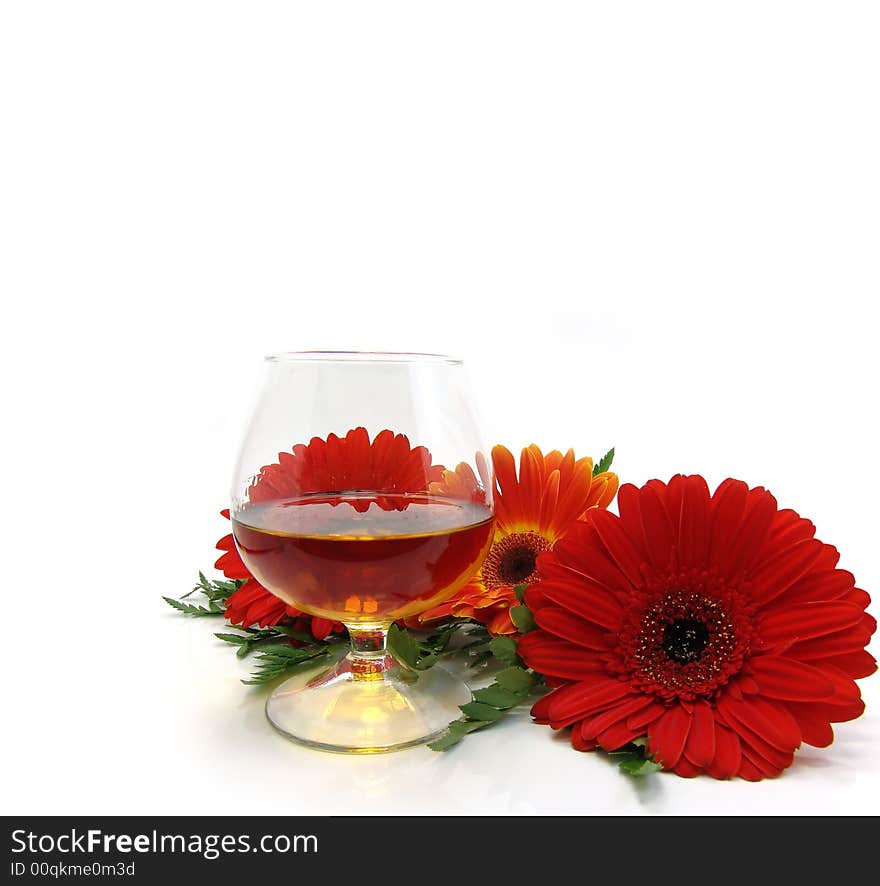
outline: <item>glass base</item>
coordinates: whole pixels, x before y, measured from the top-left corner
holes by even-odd
[[[458,707],[471,699],[470,691],[465,683],[438,665],[424,671],[412,671],[387,655],[378,662],[373,672],[362,673],[349,654],[331,668],[315,676],[313,672],[295,676],[279,686],[267,700],[266,715],[272,725],[287,738],[328,752],[366,754],[399,750],[429,741],[444,731],[450,722],[462,716]]]

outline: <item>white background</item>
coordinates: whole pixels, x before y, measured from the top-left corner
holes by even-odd
[[[870,709],[860,721],[840,726],[831,750],[805,750],[782,778],[757,785],[661,777],[633,784],[598,755],[582,755],[525,717],[471,738],[445,757],[420,749],[383,757],[343,758],[309,752],[276,737],[262,718],[262,696],[237,682],[247,668],[210,634],[220,625],[176,617],[159,598],[188,591],[197,570],[211,567],[240,432],[265,352],[310,347],[434,350],[466,357],[491,442],[567,447],[598,456],[614,443],[623,480],[701,471],[713,485],[729,474],[770,487],[781,503],[810,517],[866,590],[880,589],[876,413],[880,212],[880,17],[871,2],[605,3],[444,2],[208,3],[8,2],[0,13],[0,271],[2,279],[3,652],[2,811],[21,813],[481,813],[880,812],[880,695],[876,676],[861,684]]]

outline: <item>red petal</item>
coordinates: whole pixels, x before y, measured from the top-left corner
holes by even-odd
[[[702,768],[693,764],[683,756],[673,770],[678,777],[691,778],[698,776],[703,771]]]
[[[749,667],[760,689],[761,693],[772,698],[796,701],[813,701],[827,699],[834,694],[834,686],[830,679],[821,671],[800,661],[779,656],[766,655],[753,657],[749,663]]]
[[[571,744],[576,750],[583,751],[589,751],[595,749],[598,743],[594,740],[585,739],[582,734],[578,724],[572,729],[571,736]]]
[[[767,606],[765,611],[778,608],[789,608],[799,603],[829,601],[837,599],[847,599],[855,584],[854,576],[849,572],[835,568],[839,555],[835,548],[825,544],[822,551],[810,570]]]
[[[660,490],[666,491],[665,485],[658,482],[648,484],[640,489],[639,500],[645,546],[652,564],[658,569],[667,569],[672,563],[674,541],[677,541],[677,534],[673,534],[673,529],[663,503]]]
[[[801,730],[802,742],[820,748],[829,746],[833,741],[834,736],[832,728],[827,721],[816,717],[810,716],[809,712],[804,711],[792,710]]]
[[[318,617],[313,617],[311,621],[311,631],[313,636],[319,640],[323,640],[332,633],[334,625],[334,621]]]
[[[815,537],[815,527],[809,520],[802,518],[794,511],[790,509],[784,509],[777,512],[765,541],[765,551],[774,551],[785,548],[805,539]]]
[[[747,495],[741,523],[739,530],[724,551],[719,551],[719,558],[716,562],[716,568],[723,574],[740,574],[748,570],[760,552],[777,510],[777,503],[774,497],[761,487],[749,491]]]
[[[788,656],[799,660],[812,661],[850,653],[860,651],[867,645],[873,632],[870,628],[866,628],[859,625],[809,640],[794,643],[787,651]]]
[[[248,623],[244,625],[257,624],[263,627],[269,627],[273,626],[286,615],[286,608],[284,602],[268,594],[265,598],[254,603],[248,608],[246,618]]]
[[[602,732],[597,739],[597,744],[606,750],[616,750],[644,734],[644,730],[634,730],[627,726],[626,721],[620,721]]]
[[[594,738],[619,723],[625,725],[627,717],[646,707],[651,704],[651,697],[639,695],[625,698],[608,709],[585,718],[582,724],[582,731],[585,737]],[[614,747],[608,747],[603,744],[606,750],[614,750],[621,745]],[[635,735],[643,734],[643,730]]]
[[[752,696],[748,701],[741,701],[722,695],[717,702],[719,710],[723,711],[734,727],[739,724],[782,752],[788,752],[799,746],[801,739],[800,731],[796,721],[789,711],[780,704],[776,704]]]
[[[733,731],[721,725],[716,720],[715,727],[715,755],[708,769],[710,775],[717,779],[729,779],[738,773],[741,762],[741,747],[739,738]]]
[[[785,646],[797,641],[801,641],[833,633],[855,625],[863,618],[863,611],[853,604],[836,601],[804,604],[793,609],[770,613],[763,616],[759,623],[759,634],[766,647]]]
[[[759,694],[759,688],[755,680],[741,672],[735,679],[743,694]]]
[[[589,512],[589,521],[593,526],[610,556],[629,582],[638,586],[642,581],[641,566],[643,559],[631,542],[619,518],[606,510],[595,509]]]
[[[831,680],[834,688],[834,697],[824,700],[827,703],[847,705],[857,703],[861,698],[860,689],[850,676],[832,665],[822,662],[819,666],[826,677]]]
[[[215,562],[214,567],[223,573],[226,578],[231,579],[248,579],[252,577],[236,550],[224,554]]]
[[[647,552],[643,542],[642,524],[638,488],[632,484],[624,484],[619,489],[617,499],[617,507],[623,529],[638,552],[640,561],[647,559]]]
[[[849,721],[855,719],[864,713],[865,706],[863,700],[859,699],[855,701],[839,705],[822,702],[810,703],[789,703],[787,706],[790,712],[798,719],[803,715],[811,718],[823,720],[830,723],[837,723]]]
[[[877,663],[874,657],[864,649],[859,651],[837,656],[830,657],[819,662],[820,666],[831,665],[839,669],[852,679],[861,679],[869,676],[877,670]]]
[[[542,674],[561,677],[572,680],[590,679],[604,670],[604,662],[599,654],[574,645],[540,630],[536,630],[529,633],[519,641],[518,652],[530,667]]]
[[[614,705],[631,693],[629,684],[599,676],[593,683],[581,682],[553,691],[547,711],[551,725],[555,728],[560,728]]]
[[[710,557],[713,564],[724,560],[732,539],[736,538],[741,525],[748,495],[748,486],[740,481],[729,479],[723,482],[716,490],[711,503],[712,521],[710,540]]]
[[[679,544],[679,558],[682,566],[701,566],[706,563],[708,554],[710,529],[710,494],[705,480],[698,475],[682,478],[682,504],[680,516],[678,544]]]
[[[647,726],[663,714],[667,708],[663,705],[653,701],[649,706],[635,714],[631,715],[627,720],[627,727],[638,730],[643,734]]]
[[[852,588],[842,595],[839,599],[859,605],[863,609],[870,605],[871,599],[869,595],[865,591],[858,588]],[[843,570],[838,570],[835,572],[840,572]]]
[[[235,545],[233,533],[229,533],[221,538],[215,545],[216,549],[224,551],[231,551],[235,550]]]
[[[743,753],[738,773],[739,777],[747,781],[756,782],[763,780],[764,774],[749,760],[747,756]]]
[[[586,577],[609,592],[626,598],[633,588],[631,584],[610,558],[595,528],[591,523],[578,522],[555,547],[553,551],[555,561],[566,568],[577,577]]]
[[[748,752],[749,758],[759,766],[763,764],[765,768],[770,768],[776,773],[789,766],[793,759],[794,750],[783,751],[773,746],[751,730],[741,724],[737,724],[736,730],[740,738],[742,749],[744,753]]]
[[[755,603],[766,605],[783,593],[810,570],[823,551],[823,544],[815,539],[808,539],[781,551],[767,560],[762,561],[759,567],[751,574],[752,596]]]
[[[776,764],[766,760],[752,748],[744,745],[742,749],[743,759],[740,772],[740,776],[747,780],[756,781],[768,777],[776,777],[790,764],[793,756],[784,763]]]
[[[684,753],[688,760],[698,768],[707,768],[715,756],[715,724],[714,713],[708,702],[700,700],[693,703],[693,718],[685,747]]]
[[[565,567],[553,565],[543,572],[540,587],[543,596],[579,616],[604,628],[616,630],[621,626],[623,611],[615,596],[604,587],[594,583],[589,579],[571,572]]]
[[[648,749],[666,769],[671,769],[678,763],[683,751],[691,725],[692,718],[680,704],[674,704],[664,715],[649,726],[648,731]]]
[[[540,723],[549,724],[549,706],[551,698],[554,693],[552,692],[545,695],[536,702],[531,709],[531,716]]]
[[[532,611],[537,625],[549,633],[583,647],[594,650],[606,650],[611,646],[614,635],[558,606],[546,606]]]
[[[269,591],[254,579],[248,581],[227,598],[227,606],[238,606],[249,605],[256,600],[261,599],[265,596],[269,595]]]

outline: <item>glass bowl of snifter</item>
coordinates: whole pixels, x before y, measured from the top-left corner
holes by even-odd
[[[266,702],[267,719],[285,736],[316,748],[335,752],[376,753],[424,743],[444,730],[471,696],[465,683],[439,665],[419,672],[394,659],[386,645],[391,624],[410,620],[454,594],[479,568],[492,540],[494,520],[491,463],[485,455],[463,362],[434,354],[355,352],[290,352],[267,356],[263,384],[241,447],[233,483],[231,515],[236,546],[251,574],[268,590],[299,611],[346,626],[351,647],[330,666],[302,670],[276,688]]]

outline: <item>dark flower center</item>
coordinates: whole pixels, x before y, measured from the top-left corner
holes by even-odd
[[[552,548],[550,541],[535,531],[526,531],[511,534],[496,540],[489,552],[482,566],[482,576],[484,585],[489,589],[507,585],[511,586],[534,583],[537,579],[537,559],[539,554]]]
[[[659,588],[647,608],[632,610],[633,621],[620,634],[628,668],[640,687],[665,699],[679,698],[690,699],[711,695],[741,669],[751,633],[748,619],[736,594],[723,589],[707,588],[703,585],[699,589],[673,588],[667,591]]]
[[[704,623],[694,619],[680,618],[668,624],[663,633],[662,647],[669,658],[679,663],[683,664],[695,661],[699,659],[709,642],[710,637],[708,629]]]
[[[514,585],[520,583],[535,571],[537,556],[538,552],[531,548],[523,546],[510,549],[502,559],[499,568],[500,577],[507,583]]]

